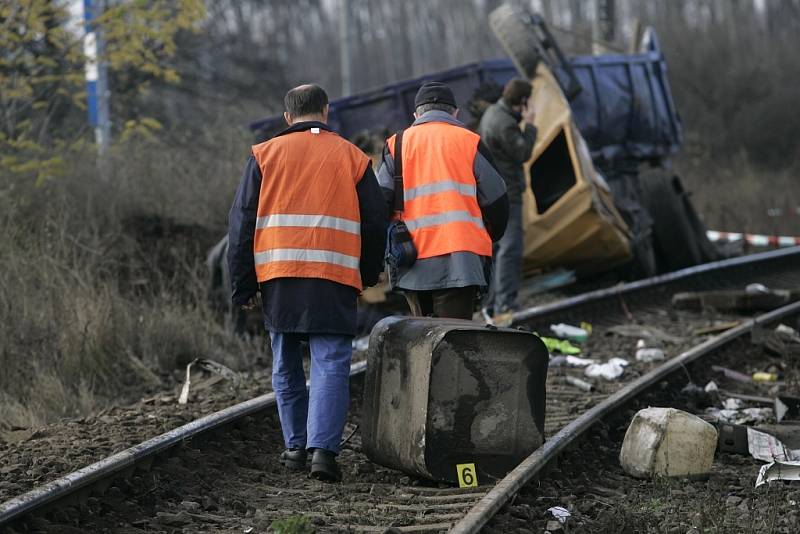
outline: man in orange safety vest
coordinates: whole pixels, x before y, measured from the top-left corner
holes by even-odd
[[[229,216],[229,260],[233,305],[247,306],[260,291],[266,329],[270,334],[273,356],[272,382],[286,447],[280,461],[290,469],[305,470],[308,451],[312,451],[310,476],[328,481],[339,481],[342,473],[336,461],[349,404],[349,376],[353,337],[356,330],[356,302],[362,287],[376,284],[382,267],[387,217],[369,157],[327,127],[328,97],[321,87],[309,84],[297,87],[286,93],[284,115],[289,127],[267,142],[253,146]],[[301,345],[306,340],[311,352],[310,389],[306,390]]]
[[[403,132],[398,144],[398,133],[387,141],[378,175],[378,180],[389,210],[396,206],[396,195],[403,194],[402,210],[395,210],[395,217],[405,223],[416,251],[416,262],[398,273],[395,286],[404,291],[413,315],[471,319],[478,290],[489,285],[488,271],[492,254],[492,243],[500,239],[505,231],[508,215],[508,201],[504,182],[494,167],[491,155],[478,136],[457,120],[458,109],[452,89],[442,83],[428,82],[420,88],[415,98],[415,122]],[[395,177],[399,157],[402,181]]]

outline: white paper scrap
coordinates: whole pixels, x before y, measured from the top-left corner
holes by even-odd
[[[620,377],[624,372],[624,367],[628,365],[628,361],[621,358],[611,358],[608,362],[601,364],[592,364],[586,367],[585,375],[592,378],[601,377],[609,380],[613,380]]]
[[[747,427],[748,450],[752,457],[767,462],[771,462],[778,461],[783,462],[800,461],[800,450],[793,450],[787,449],[783,443],[775,437],[769,434]]]
[[[740,399],[732,398],[728,398],[723,401],[723,408],[727,410],[737,410],[744,407],[745,403]]]
[[[547,512],[551,513],[561,524],[565,523],[567,519],[572,515],[566,508],[560,506],[556,506],[548,509],[547,508]]]
[[[567,355],[565,360],[568,365],[576,367],[585,367],[597,363],[597,360],[593,359],[577,357],[578,356]]]
[[[800,480],[800,461],[788,461],[784,462],[777,461],[761,466],[756,483],[756,488],[767,482],[775,480],[795,481]]]

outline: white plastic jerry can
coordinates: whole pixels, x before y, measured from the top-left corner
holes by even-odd
[[[621,467],[630,475],[639,478],[652,478],[658,476],[704,478],[710,473],[717,444],[717,431],[714,426],[694,415],[672,408],[647,408],[636,413],[625,435],[620,454]]]

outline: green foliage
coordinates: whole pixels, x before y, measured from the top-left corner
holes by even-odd
[[[82,26],[77,30],[69,26],[67,2],[54,0],[18,0],[0,3],[0,42],[12,44],[0,54],[0,154],[0,172],[34,178],[38,184],[63,173],[63,158],[66,153],[85,150],[87,138],[84,71],[86,60],[83,50]],[[126,83],[115,91],[141,93],[152,80],[179,81],[178,73],[169,66],[169,60],[176,52],[175,36],[181,31],[192,30],[204,16],[203,0],[127,0],[116,3],[98,18],[97,27],[103,34],[106,45],[101,61],[106,62],[112,74],[121,73]],[[122,117],[120,122],[138,134],[147,136],[161,127],[157,121],[143,117]]]
[[[313,534],[315,531],[311,525],[310,520],[305,516],[293,516],[288,518],[272,522],[271,529],[278,534]]]

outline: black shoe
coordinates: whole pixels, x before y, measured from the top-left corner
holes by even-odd
[[[291,470],[300,471],[304,470],[306,466],[307,454],[307,450],[298,448],[296,449],[287,449],[280,454],[280,462],[286,467]]]
[[[332,452],[322,449],[315,449],[312,456],[311,469],[311,477],[327,482],[340,482],[342,479],[342,474],[340,469],[336,460],[336,455]]]

